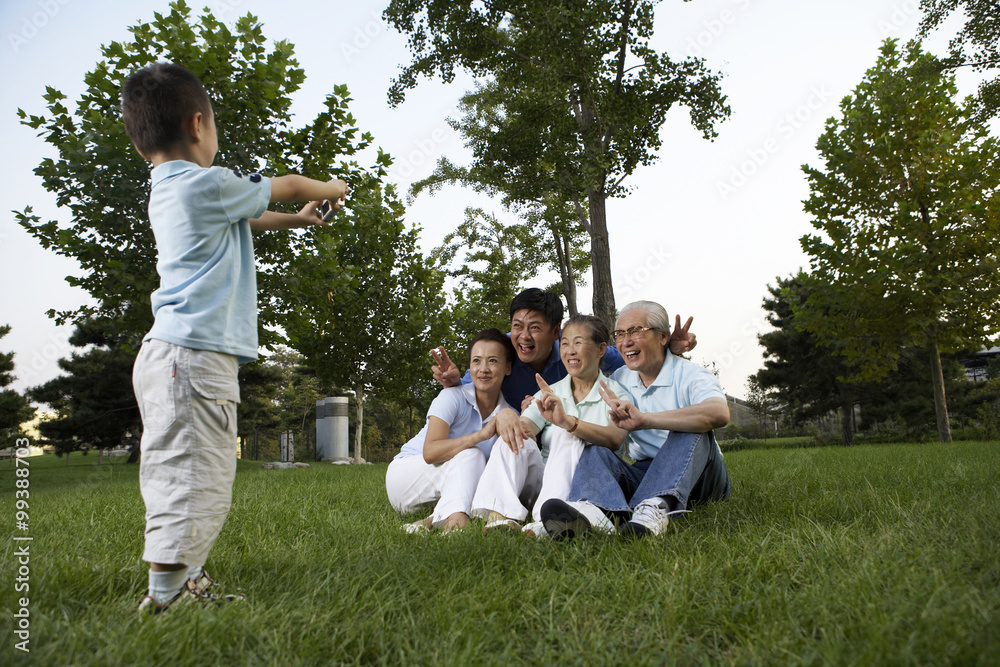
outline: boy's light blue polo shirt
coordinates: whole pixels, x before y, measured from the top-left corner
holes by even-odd
[[[628,396],[641,412],[650,413],[673,410],[698,404],[709,398],[717,397],[725,399],[725,395],[719,382],[712,372],[697,364],[667,352],[667,356],[656,378],[649,387],[644,387],[638,373],[623,366],[610,376],[628,392]],[[631,430],[628,439],[629,456],[635,460],[652,459],[666,440],[669,430]]]
[[[569,416],[574,416],[583,421],[600,426],[606,426],[610,421],[608,406],[600,395],[600,380],[605,380],[611,390],[620,396],[627,393],[619,384],[602,373],[585,398],[577,404],[572,394],[571,375],[550,386],[553,392],[562,401],[564,413]],[[536,400],[522,413],[522,417],[528,419],[541,430],[539,448],[546,461],[550,448],[551,430],[547,428],[551,423],[542,416],[537,403],[543,392],[539,391],[534,396]]]
[[[149,216],[157,247],[160,285],[151,297],[155,323],[144,339],[157,339],[190,348],[215,351],[236,356],[241,363],[256,359],[258,354],[256,283],[256,270],[249,219],[260,217],[268,208],[270,197],[270,180],[258,174],[244,174],[221,167],[204,168],[191,162],[178,160],[164,163],[152,169]]]
[[[433,401],[428,411],[424,426],[419,433],[402,446],[397,458],[422,455],[430,416],[437,417],[449,425],[449,440],[472,434],[482,429],[486,423],[503,409],[509,407],[501,393],[497,405],[489,415],[481,415],[476,398],[476,390],[474,384],[464,384],[456,387],[444,388]],[[476,444],[488,459],[497,435]]]

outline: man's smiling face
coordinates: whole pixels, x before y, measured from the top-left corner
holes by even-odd
[[[511,320],[511,339],[520,360],[530,366],[543,365],[550,357],[554,343],[559,337],[559,324],[551,325],[541,312],[527,309],[515,311]]]

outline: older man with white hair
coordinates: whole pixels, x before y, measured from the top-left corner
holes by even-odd
[[[713,430],[728,425],[730,417],[727,401],[716,376],[706,369],[669,352],[670,328],[667,312],[660,304],[639,300],[622,308],[613,336],[626,365],[610,376],[630,394],[622,397],[605,387],[601,394],[610,407],[611,421],[629,432],[628,453],[635,462],[628,464],[605,447],[587,446],[577,468],[568,501],[548,500],[540,510],[545,529],[556,539],[569,538],[590,530],[613,532],[618,521],[621,534],[635,536],[658,535],[668,526],[670,515],[685,511],[693,503],[729,498],[730,481]]]

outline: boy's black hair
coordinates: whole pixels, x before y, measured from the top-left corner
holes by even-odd
[[[478,342],[483,340],[497,342],[503,346],[507,359],[507,363],[512,365],[516,357],[516,353],[509,337],[498,329],[494,328],[489,328],[481,331],[472,339],[468,346],[468,356],[471,364],[471,352],[474,345]]]
[[[179,143],[183,136],[183,128],[193,114],[200,111],[206,118],[212,114],[211,102],[207,92],[198,78],[182,66],[171,63],[155,63],[133,73],[124,84],[122,92],[122,114],[127,134],[142,155],[147,156],[166,150]]]
[[[536,288],[528,288],[515,296],[510,306],[510,319],[513,320],[515,312],[525,309],[540,312],[553,329],[557,327],[562,323],[564,311],[562,303],[558,295]]]

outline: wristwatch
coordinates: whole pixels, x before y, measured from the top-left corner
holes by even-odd
[[[576,417],[576,421],[572,427],[572,428],[567,429],[567,433],[572,433],[576,430],[579,425],[580,421],[579,417]]]

